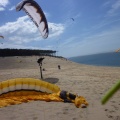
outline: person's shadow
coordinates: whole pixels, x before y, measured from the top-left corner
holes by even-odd
[[[60,80],[57,78],[45,78],[44,81],[54,84],[58,82]]]

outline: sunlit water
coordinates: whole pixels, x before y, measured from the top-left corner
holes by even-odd
[[[82,56],[72,57],[68,59],[74,62],[80,63],[81,64],[85,64],[99,66],[111,66],[120,67],[120,53],[110,52],[109,53],[105,53],[90,55]]]

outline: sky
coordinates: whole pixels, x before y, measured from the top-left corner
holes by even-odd
[[[25,12],[22,10],[18,12],[16,10],[16,5],[22,0],[0,0],[0,35],[4,35],[4,39],[0,39],[0,48],[8,48],[29,49],[33,49],[52,50],[56,50],[58,56],[69,57],[80,56],[100,53],[109,52],[113,52],[120,47],[120,0],[36,0],[42,9],[46,17],[48,23],[49,31],[49,35],[47,39],[42,38],[41,34],[35,25]]]

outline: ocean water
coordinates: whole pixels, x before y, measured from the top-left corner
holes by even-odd
[[[72,57],[68,59],[72,61],[74,62],[78,62],[77,63],[90,65],[101,66],[107,66],[120,67],[120,52],[116,53],[114,52],[111,52],[107,53],[103,53],[90,55],[82,56]]]

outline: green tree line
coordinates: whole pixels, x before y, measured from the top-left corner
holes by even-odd
[[[0,49],[0,57],[9,56],[25,56],[38,55],[44,55],[45,56],[46,55],[51,56],[55,56],[56,52],[57,51],[49,50],[39,50],[33,49],[35,50],[31,49],[11,49],[7,48],[5,49]]]

